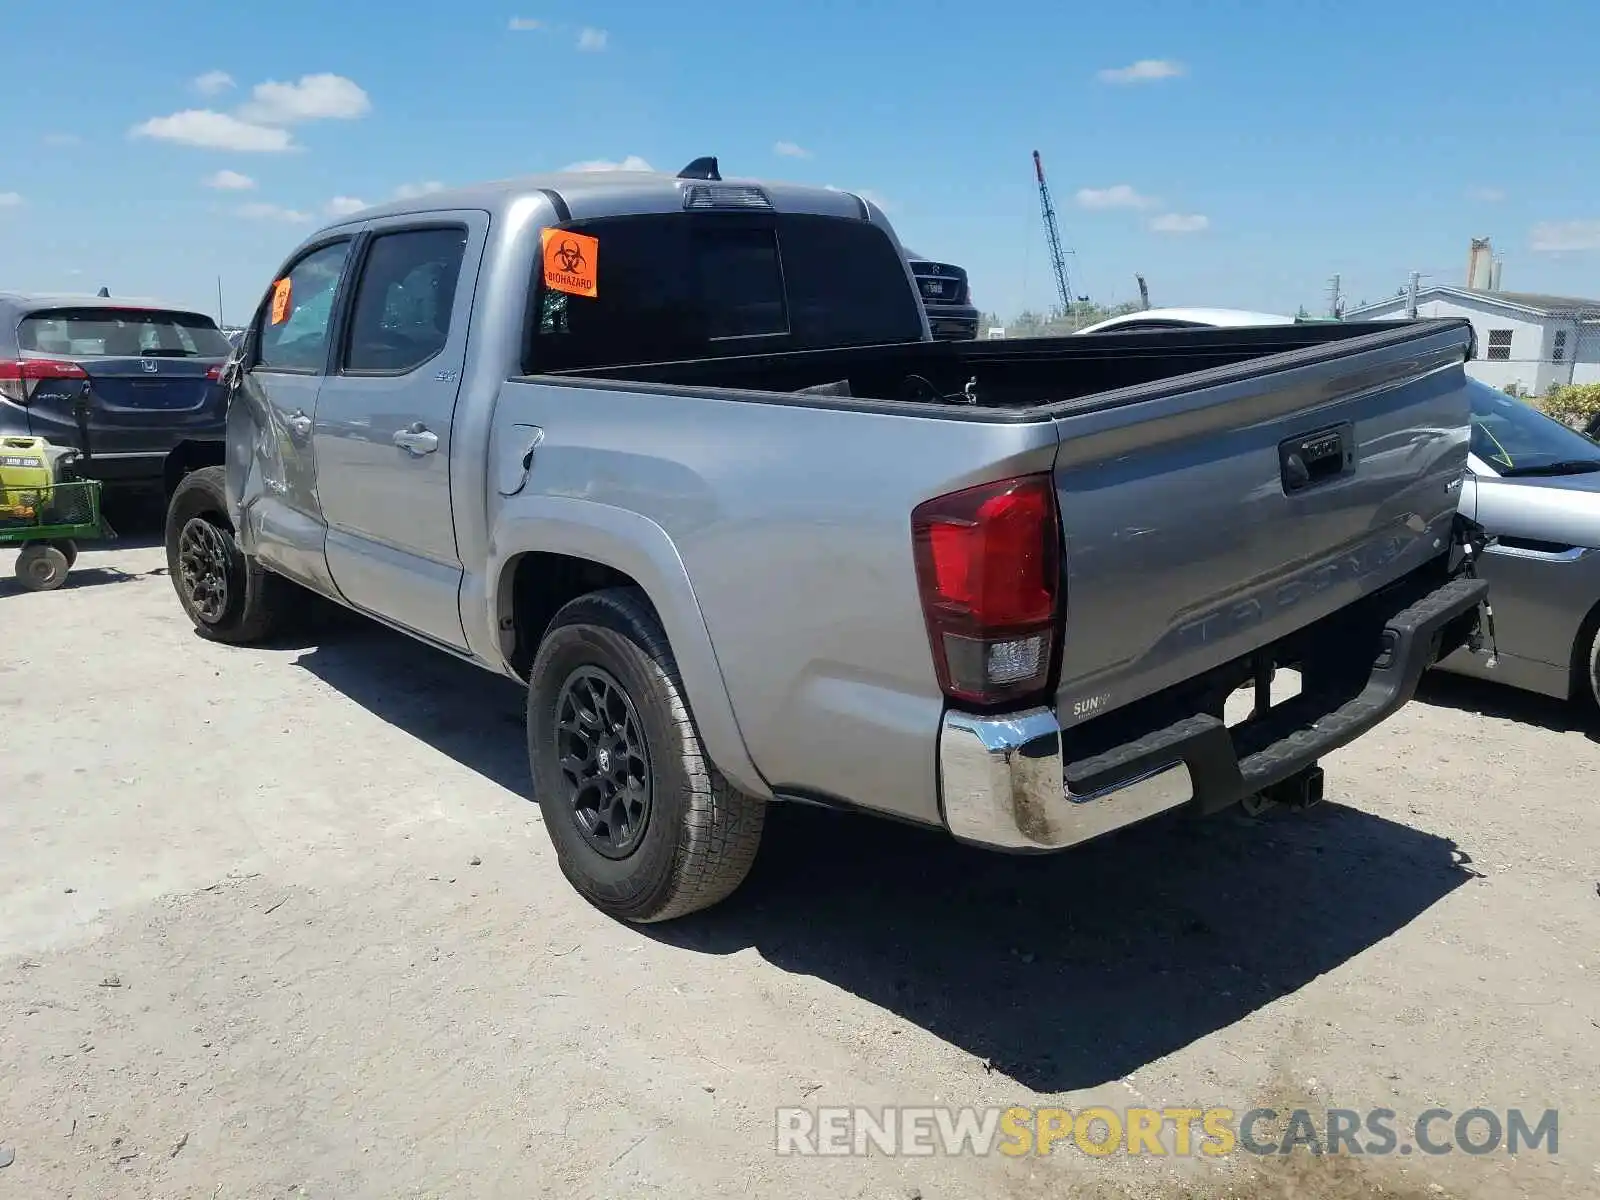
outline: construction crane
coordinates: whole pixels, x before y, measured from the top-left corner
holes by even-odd
[[[1073,301],[1073,296],[1070,288],[1064,253],[1061,243],[1055,211],[1043,169],[1041,156],[1035,149],[1032,154],[1039,191],[1041,208],[1053,270],[1063,317],[1071,313]]]

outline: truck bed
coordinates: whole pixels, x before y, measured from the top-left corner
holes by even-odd
[[[1240,759],[1261,753],[1260,787],[1277,768],[1273,745],[1344,707],[1364,686],[1386,616],[1375,612],[1343,633],[1342,617],[1376,595],[1397,612],[1443,582],[1469,431],[1464,371],[1473,336],[1465,321],[1423,321],[1121,334],[1002,342],[912,344],[637,365],[511,380],[499,399],[496,430],[544,430],[529,486],[550,497],[579,497],[646,517],[665,532],[694,592],[745,744],[773,793],[848,802],[930,821],[927,750],[949,705],[935,677],[913,563],[911,511],[927,500],[1003,478],[1050,477],[1059,514],[1063,597],[1045,702],[1063,729],[1064,754],[1102,776],[1135,745],[1193,717],[1215,725],[1227,692],[1259,671],[1296,664],[1309,674],[1309,697],[1269,726],[1233,731]],[[911,375],[949,396],[972,381],[977,403],[945,403],[906,387]],[[1314,461],[1303,486],[1288,478],[1295,453]],[[509,435],[492,457],[521,455],[526,443]],[[1307,644],[1339,647],[1332,661],[1315,660]],[[849,395],[799,391],[846,382]]]
[[[635,364],[555,373],[598,380],[758,392],[773,403],[796,393],[794,402],[858,407],[872,401],[897,404],[934,402],[951,418],[1034,420],[1071,408],[1079,410],[1154,399],[1205,384],[1346,357],[1397,344],[1427,341],[1443,333],[1451,342],[1470,337],[1470,323],[1458,320],[1420,320],[1376,323],[1338,323],[1098,334],[1076,337],[910,343]],[[941,398],[961,396],[971,383],[975,404],[957,404]],[[805,389],[845,384],[838,394],[805,393]],[[926,380],[928,388],[907,381]]]

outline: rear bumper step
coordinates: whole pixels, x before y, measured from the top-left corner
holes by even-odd
[[[1067,761],[1055,712],[1043,707],[999,718],[951,711],[946,714],[938,746],[941,795],[946,825],[957,839],[1000,849],[1038,851],[1066,848],[1164,811],[1188,805],[1201,812],[1214,812],[1290,779],[1393,714],[1411,699],[1425,670],[1467,640],[1487,593],[1487,583],[1473,578],[1455,578],[1385,616],[1381,614],[1380,650],[1359,689],[1311,690],[1230,731],[1221,718],[1205,713],[1192,715],[1086,759]]]

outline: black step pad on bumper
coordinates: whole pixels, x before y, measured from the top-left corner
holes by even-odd
[[[1412,699],[1424,671],[1464,641],[1489,590],[1486,581],[1463,577],[1446,583],[1386,617],[1382,617],[1381,649],[1363,686],[1302,694],[1270,709],[1266,714],[1231,731],[1220,718],[1207,714],[1193,715],[1096,755],[1066,764],[1065,775],[1073,791],[1094,792],[1167,764],[1183,761],[1189,769],[1197,809],[1213,812],[1286,779],[1380,723]]]

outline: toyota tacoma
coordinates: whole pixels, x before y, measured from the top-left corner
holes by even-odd
[[[1002,341],[934,341],[907,256],[880,208],[848,192],[722,178],[712,159],[678,174],[558,173],[426,195],[344,217],[301,243],[277,271],[228,370],[227,464],[186,478],[169,505],[165,546],[178,599],[202,636],[236,644],[268,639],[320,595],[526,687],[526,753],[560,868],[590,903],[625,920],[664,921],[717,903],[751,868],[770,804],[799,801],[894,816],[999,851],[1057,851],[1167,810],[1206,814],[1263,796],[1303,801],[1320,797],[1319,760],[1404,706],[1430,663],[1480,639],[1486,586],[1471,573],[1476,532],[1456,515],[1468,448],[1467,322],[1439,320]],[[1273,673],[1298,669],[1299,694],[1273,704]],[[1231,720],[1227,698],[1253,687],[1254,710]]]

